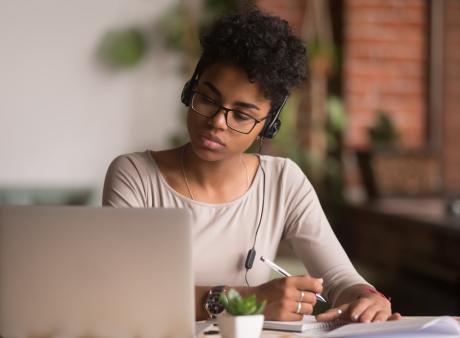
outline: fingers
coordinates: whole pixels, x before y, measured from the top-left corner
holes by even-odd
[[[369,306],[371,306],[372,302],[366,298],[362,298],[359,302],[354,304],[354,305],[350,310],[350,314],[349,319],[352,321],[357,321],[361,319],[362,322],[363,320],[361,317]]]
[[[385,318],[379,321],[381,321],[386,320],[390,314],[386,311],[381,309],[378,305],[372,305],[368,307],[367,307],[359,317],[359,320],[364,323],[369,323],[373,321],[376,321],[374,317],[379,316],[379,318]]]
[[[397,313],[393,313],[390,317],[389,316],[387,320],[400,320],[402,317],[400,313],[396,312]]]
[[[313,308],[312,304],[301,302],[296,302],[296,307],[295,312],[302,315],[307,314],[307,315],[312,313],[313,312]]]
[[[277,320],[288,321],[301,320],[305,314],[311,314],[313,310],[313,306],[311,304],[289,300],[285,300],[277,303],[272,303],[267,306],[265,314],[268,320]]]
[[[343,306],[337,307],[332,308],[316,316],[316,320],[322,322],[335,320],[340,318],[341,319],[349,315],[347,314],[349,307],[349,305],[348,304],[344,304]]]
[[[315,293],[310,292],[306,291],[302,291],[304,292],[304,297],[303,295],[302,302],[304,303],[308,303],[312,305],[315,305],[317,301]],[[296,299],[294,300],[300,301],[300,299]],[[299,293],[300,295],[300,291],[296,291]]]
[[[322,282],[323,284],[323,280],[307,276],[293,276],[285,279],[285,282],[288,288],[295,290],[295,295],[292,299],[315,305],[317,301],[316,293],[321,293],[323,289]]]
[[[258,287],[258,297],[267,301],[267,304],[264,313],[269,320],[301,320],[303,314],[311,314],[316,303],[316,293],[322,292],[322,279],[318,279],[305,276],[294,276],[273,280]]]
[[[350,319],[353,321],[359,321],[365,323],[386,321],[392,316],[391,311],[391,304],[386,300],[377,299],[377,302],[375,298],[360,298],[358,302],[352,303],[350,310]],[[399,314],[395,314],[394,319],[398,319]]]
[[[286,278],[286,282],[291,283],[292,283],[293,286],[299,290],[304,290],[309,291],[315,293],[321,293],[323,290],[323,279],[321,278],[316,278],[308,276],[294,276]]]

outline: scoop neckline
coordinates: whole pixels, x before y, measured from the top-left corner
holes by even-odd
[[[191,203],[203,206],[210,207],[214,207],[218,208],[221,207],[225,207],[237,204],[248,197],[252,192],[255,188],[256,184],[259,180],[262,163],[265,155],[257,154],[253,154],[259,157],[259,164],[254,178],[251,183],[249,188],[240,196],[234,200],[228,202],[215,204],[213,203],[208,203],[195,200],[178,192],[173,188],[170,185],[164,177],[153,155],[154,151],[152,150],[147,150],[149,159],[151,160],[154,166],[163,185],[172,193],[181,199]]]

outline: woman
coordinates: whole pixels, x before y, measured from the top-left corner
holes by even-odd
[[[289,93],[304,80],[306,67],[305,48],[284,20],[253,10],[221,18],[201,40],[203,52],[192,79],[185,85],[181,100],[188,108],[187,124],[190,142],[179,148],[156,152],[148,151],[120,156],[113,161],[108,170],[104,187],[103,204],[116,207],[173,207],[189,209],[193,216],[194,256],[196,287],[196,306],[197,320],[222,312],[217,295],[233,286],[244,295],[254,293],[259,300],[267,300],[265,315],[268,320],[299,320],[303,314],[310,314],[316,302],[315,293],[322,293],[334,308],[316,317],[323,322],[340,317],[360,322],[381,321],[400,317],[391,313],[391,303],[365,281],[354,269],[331,229],[312,186],[298,166],[288,159],[244,153],[257,140],[273,137],[280,125],[278,115]],[[274,259],[279,242],[283,238],[288,241],[311,275],[289,277],[268,281],[270,269],[259,260],[260,256]]]

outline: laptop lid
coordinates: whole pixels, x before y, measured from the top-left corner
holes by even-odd
[[[70,207],[0,207],[0,334],[5,337],[147,337],[194,337],[194,300],[190,216],[184,209],[149,209]]]

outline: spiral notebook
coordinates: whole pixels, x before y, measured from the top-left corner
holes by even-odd
[[[334,329],[346,324],[344,321],[320,322],[316,321],[315,317],[311,315],[304,315],[303,320],[297,321],[264,321],[263,329],[284,331],[299,332],[307,332],[312,335],[324,333],[328,332]]]

